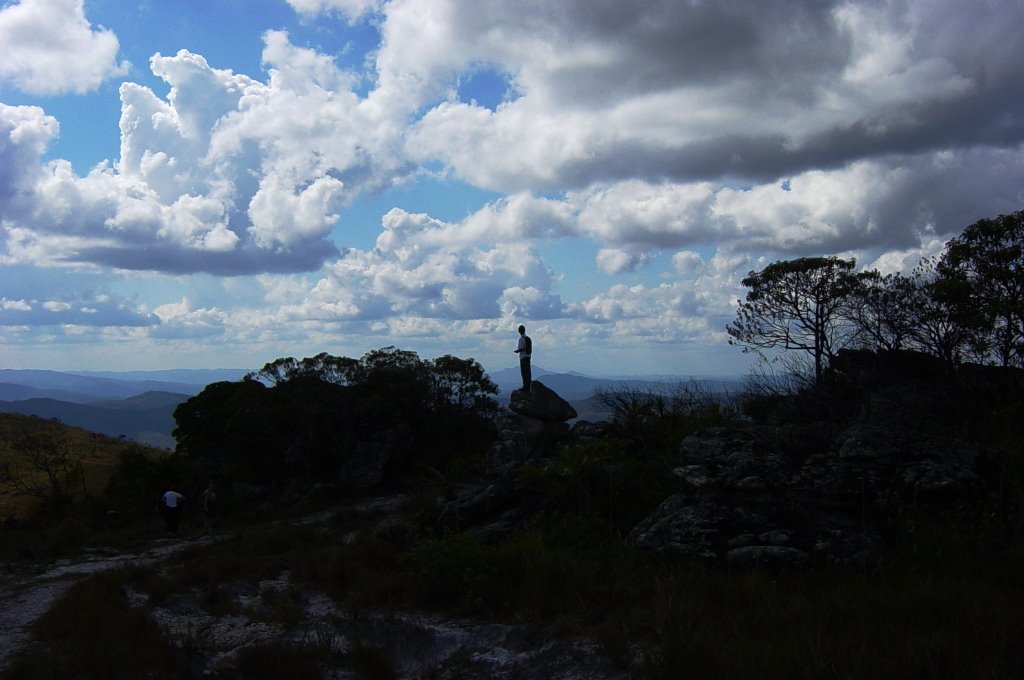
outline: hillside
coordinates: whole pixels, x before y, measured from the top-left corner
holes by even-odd
[[[100,401],[89,404],[75,403],[49,398],[35,398],[16,401],[0,401],[0,412],[17,413],[46,420],[55,419],[63,423],[115,438],[121,437],[159,448],[173,448],[174,442],[171,433],[174,427],[173,412],[177,405],[189,398],[189,395],[164,392],[147,392],[125,399]]]
[[[42,399],[47,398],[74,403],[90,403],[97,399],[97,395],[68,391],[68,390],[33,387],[28,385],[9,383],[0,383],[0,401],[20,401],[30,399]]]
[[[825,384],[801,394],[755,398],[743,412],[709,401],[635,410],[641,417],[563,427],[565,408],[546,388],[513,395],[497,439],[466,439],[466,456],[453,457],[451,432],[469,432],[471,420],[420,393],[390,370],[377,381],[342,387],[305,379],[272,387],[247,383],[215,385],[181,420],[189,455],[156,460],[206,471],[215,462],[234,474],[214,480],[219,513],[210,527],[198,512],[184,517],[182,538],[190,549],[164,561],[118,554],[109,574],[68,593],[22,648],[10,677],[75,676],[95,649],[93,677],[177,677],[200,667],[222,677],[340,677],[551,678],[802,677],[831,663],[851,678],[947,676],[1021,677],[1020,466],[1022,371],[968,365],[947,373],[937,358],[908,353],[844,352],[836,356]],[[133,497],[113,503],[126,527],[158,533],[150,499],[170,481],[194,500],[206,479],[183,467],[142,467],[109,486]],[[134,630],[145,631],[151,649],[177,650],[172,654],[123,655],[124,641]],[[116,621],[120,627],[112,636],[91,621]],[[131,558],[135,568],[112,571]],[[164,536],[161,549],[180,543]]]
[[[0,471],[8,467],[17,474],[25,475],[31,469],[24,451],[24,443],[41,440],[57,442],[82,460],[87,488],[95,492],[103,488],[117,459],[121,453],[131,450],[140,450],[138,444],[55,421],[18,413],[0,412]],[[11,486],[0,481],[0,519],[12,514],[18,515],[36,499],[29,496],[15,493]],[[151,455],[160,455],[159,451],[148,449]]]
[[[146,371],[63,372],[59,371],[0,369],[0,412],[17,413],[47,419],[56,419],[64,423],[113,437],[121,437],[159,448],[170,449],[176,445],[171,435],[174,427],[173,413],[178,404],[201,392],[209,383],[224,380],[238,380],[249,371],[242,369],[193,369]]]

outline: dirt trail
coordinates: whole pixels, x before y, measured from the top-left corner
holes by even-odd
[[[160,539],[138,552],[95,551],[71,558],[57,561],[45,569],[32,572],[21,570],[0,572],[0,671],[5,668],[15,653],[31,639],[31,626],[76,582],[87,576],[130,565],[155,563],[189,546],[208,542],[208,538]]]
[[[87,576],[131,565],[146,565],[156,563],[188,547],[207,544],[226,538],[224,534],[216,538],[196,535],[177,538],[158,538],[137,552],[125,552],[108,549],[95,549],[71,558],[56,561],[44,569],[32,571],[18,567],[8,570],[0,570],[0,671],[4,670],[14,654],[31,640],[31,626],[62,597],[73,584]],[[358,512],[370,512],[394,506],[401,498],[387,497],[379,499],[371,499],[355,506]],[[310,524],[324,521],[331,514],[329,510],[316,512],[297,519],[281,520],[299,524]]]

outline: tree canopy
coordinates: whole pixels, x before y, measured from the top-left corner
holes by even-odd
[[[739,302],[736,319],[726,329],[731,338],[730,343],[741,346],[746,350],[761,353],[766,349],[777,348],[802,351],[811,355],[814,367],[815,380],[819,380],[824,367],[838,349],[850,340],[848,317],[845,313],[852,293],[857,287],[856,277],[852,273],[856,260],[844,260],[834,256],[807,258],[776,262],[757,272],[751,272],[742,282],[749,290],[744,301]]]
[[[832,257],[815,257],[776,262],[750,274],[741,282],[750,290],[739,304],[736,319],[726,327],[731,343],[765,357],[765,350],[793,350],[811,356],[816,383],[839,348],[852,347],[881,350],[913,349],[940,357],[950,366],[969,360],[1008,366],[1024,366],[1024,210],[992,219],[983,219],[967,227],[960,236],[949,240],[941,257],[923,259],[908,276],[898,273],[883,275],[873,270],[854,273],[855,261]]]
[[[963,293],[957,302],[973,312],[974,325],[980,332],[974,339],[974,348],[977,354],[988,354],[1000,365],[1024,366],[1024,210],[992,219],[983,219],[967,227],[962,234],[949,242],[936,268],[943,280],[959,283]]]
[[[413,352],[388,347],[368,353],[358,360],[323,353],[300,360],[290,357],[276,359],[239,382],[216,382],[175,409],[177,450],[226,475],[264,484],[298,476],[320,480],[333,480],[347,463],[374,447],[385,447],[390,471],[397,472],[404,466],[421,463],[442,469],[456,458],[482,454],[495,434],[490,415],[498,408],[493,396],[499,390],[475,360],[447,356],[424,362]]]

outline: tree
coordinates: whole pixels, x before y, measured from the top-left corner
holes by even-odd
[[[297,360],[292,357],[280,358],[266,364],[259,371],[247,374],[246,379],[261,381],[271,385],[278,385],[303,376],[314,377],[324,381],[342,385],[352,384],[361,380],[363,368],[362,362],[346,357],[338,357],[323,352],[313,356]]]
[[[85,476],[83,464],[83,452],[78,450],[67,435],[54,432],[42,431],[23,434],[10,443],[10,449],[23,463],[19,466],[14,464],[12,455],[0,467],[0,483],[8,484],[17,493],[32,496],[42,501],[48,510],[61,515],[70,508],[80,499],[86,495]]]
[[[213,383],[175,409],[177,449],[211,469],[261,484],[283,484],[294,479],[328,481],[344,478],[347,471],[356,470],[370,452],[386,453],[386,475],[400,475],[419,462],[441,469],[450,461],[482,456],[495,435],[490,417],[498,408],[492,397],[498,389],[475,360],[445,356],[433,361],[422,361],[415,352],[388,347],[370,352],[358,360],[323,353],[302,359],[284,357],[271,362],[239,383]]]
[[[492,396],[498,393],[498,387],[486,374],[482,366],[473,359],[463,359],[450,355],[446,355],[427,363],[432,383],[432,390],[439,405],[449,405],[465,410],[472,410],[487,414],[497,411],[497,404]]]
[[[813,359],[815,382],[819,382],[826,362],[833,358],[837,350],[853,341],[857,333],[847,314],[851,296],[858,284],[854,274],[855,260],[845,260],[832,256],[797,259],[772,263],[759,272],[751,272],[742,282],[749,290],[744,301],[740,301],[736,319],[725,328],[731,337],[730,344],[742,346],[745,352],[754,352],[763,357],[766,349],[795,350],[808,353]]]
[[[965,355],[982,344],[980,314],[967,303],[968,286],[963,276],[943,276],[938,273],[935,259],[922,259],[909,278],[910,285],[901,291],[906,297],[906,303],[913,311],[912,325],[910,331],[910,346],[942,359],[946,364],[952,366],[960,363]]]
[[[899,350],[908,347],[915,335],[919,312],[919,279],[896,273],[882,276],[876,269],[857,274],[858,285],[853,294],[850,307],[850,316],[857,328],[859,344],[875,350]]]
[[[238,466],[242,478],[251,479],[270,476],[279,464],[280,452],[286,444],[287,433],[283,428],[289,423],[272,409],[272,390],[259,381],[248,378],[237,382],[217,382],[207,385],[201,392],[178,405],[173,414],[176,424],[173,434],[177,442],[177,451],[203,463],[210,471]]]
[[[1001,365],[1024,366],[1024,210],[992,219],[983,219],[967,227],[961,235],[949,241],[936,267],[943,285],[965,287],[964,293],[957,302],[963,306],[963,316],[974,312],[977,330],[981,331],[976,337],[975,351],[989,354]]]

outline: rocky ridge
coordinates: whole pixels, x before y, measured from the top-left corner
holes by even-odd
[[[971,513],[992,494],[992,481],[986,470],[992,451],[971,431],[964,401],[1020,416],[1024,392],[1024,371],[967,365],[952,373],[937,360],[914,352],[887,353],[844,351],[836,358],[828,386],[810,394],[776,400],[774,414],[759,421],[701,430],[683,439],[671,473],[677,490],[634,528],[630,537],[635,547],[669,557],[694,558],[728,566],[769,565],[799,567],[837,563],[869,570],[882,564],[896,537],[922,514],[968,524],[978,518]],[[567,422],[575,412],[542,384],[530,393],[514,392],[509,405],[514,413],[501,421],[501,437],[491,450],[492,471],[488,478],[459,489],[443,513],[451,524],[487,540],[521,526],[537,507],[516,485],[516,471],[522,463],[547,466],[560,445],[601,439],[609,431],[609,423]]]

